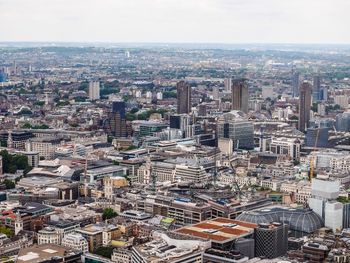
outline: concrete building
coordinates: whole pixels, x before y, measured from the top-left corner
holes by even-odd
[[[39,245],[44,244],[55,244],[59,245],[60,244],[60,240],[59,235],[54,228],[50,227],[46,227],[38,231],[37,237],[37,241]]]
[[[113,250],[113,253],[111,257],[111,260],[116,263],[132,263],[132,254],[131,250],[120,248],[118,248]]]
[[[67,234],[62,240],[61,244],[62,246],[70,248],[74,250],[80,251],[84,253],[87,253],[88,251],[88,243],[86,239],[80,234],[76,233],[69,233],[71,234]]]
[[[144,244],[135,246],[132,249],[132,258],[131,262],[135,263],[139,263],[158,262],[165,261],[171,263],[179,263],[198,262],[202,262],[203,253],[206,249],[210,247],[210,242],[204,240],[198,239],[186,239],[171,233],[155,233],[153,240]]]
[[[234,143],[232,139],[228,138],[219,138],[218,141],[218,147],[223,154],[230,156],[233,154],[234,147]]]
[[[248,86],[244,79],[235,79],[233,80],[232,81],[232,110],[237,110],[246,113],[248,112],[248,99],[249,95],[248,90]]]
[[[232,79],[230,78],[225,78],[224,81],[225,90],[226,92],[230,92],[231,94],[232,84]]]
[[[310,208],[314,210],[325,222],[325,226],[330,228],[334,231],[341,230],[343,227],[343,204],[335,200],[339,197],[340,186],[339,181],[333,181],[316,179],[312,179],[312,196],[309,200],[309,204]]]
[[[190,85],[186,82],[185,81],[182,81],[178,82],[176,87],[177,89],[177,113],[180,114],[187,114],[191,112],[191,89]]]
[[[297,139],[285,138],[280,137],[276,138],[272,138],[270,144],[270,151],[275,154],[281,155],[285,155],[290,157],[294,160],[299,160],[300,158],[300,141]]]
[[[301,85],[300,87],[299,106],[299,124],[298,126],[300,131],[305,132],[305,131],[309,125],[310,120],[311,102],[312,87],[310,83],[304,81]]]
[[[334,97],[334,103],[340,105],[341,108],[347,109],[349,105],[349,97],[346,95],[337,95],[335,96]]]
[[[50,160],[54,159],[55,155],[55,151],[60,144],[61,142],[61,138],[45,137],[41,137],[39,138],[34,138],[29,140],[26,144],[26,151],[31,152],[38,152],[39,154],[40,159]]]
[[[100,98],[100,82],[98,81],[90,81],[89,84],[89,99],[92,100],[99,100]]]

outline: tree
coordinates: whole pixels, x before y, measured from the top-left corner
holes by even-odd
[[[6,179],[5,178],[4,182],[6,189],[11,189],[15,188],[15,183],[13,181]]]
[[[94,253],[103,257],[110,258],[113,253],[113,249],[115,248],[112,247],[101,247],[97,248],[94,252]]]
[[[106,208],[105,210],[104,208],[103,214],[102,216],[103,220],[110,219],[115,217],[119,214],[116,212],[111,208]]]
[[[1,234],[5,234],[7,237],[11,237],[13,236],[13,232],[12,229],[9,228],[5,226],[1,225],[0,226],[0,232]]]

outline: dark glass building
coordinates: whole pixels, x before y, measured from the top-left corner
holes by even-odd
[[[187,114],[191,112],[191,89],[190,85],[186,82],[185,81],[181,81],[177,83],[177,113],[180,114]]]
[[[311,102],[311,98],[312,88],[311,84],[307,82],[303,82],[300,87],[299,106],[299,129],[301,132],[305,132],[305,131],[309,125],[310,118]]]
[[[238,110],[243,112],[246,113],[248,112],[248,95],[249,97],[248,91],[248,87],[246,81],[243,79],[236,79],[232,81],[232,107],[231,105],[232,110]]]

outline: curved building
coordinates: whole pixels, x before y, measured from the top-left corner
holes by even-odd
[[[257,210],[251,211],[247,211],[238,216],[236,220],[244,221],[257,224],[265,223],[278,222],[288,224],[291,231],[294,236],[298,237],[306,235],[314,232],[325,225],[321,217],[315,213],[312,209],[298,209],[279,207],[274,207],[272,208],[268,208]]]

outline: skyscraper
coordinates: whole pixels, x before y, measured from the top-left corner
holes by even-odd
[[[178,114],[182,114],[186,113],[187,114],[191,112],[191,89],[190,85],[186,82],[185,81],[181,81],[177,83],[177,112]]]
[[[292,71],[292,96],[294,97],[298,97],[299,95],[299,82],[300,76],[298,72],[295,72],[294,68]]]
[[[89,84],[89,99],[92,100],[99,100],[100,98],[100,85],[99,81],[90,81]]]
[[[313,79],[313,101],[316,102],[322,99],[323,95],[321,92],[324,90],[321,90],[321,80],[319,75],[315,75]]]
[[[236,80],[232,80],[232,110],[239,110],[244,112],[245,113],[249,112],[248,111],[248,87],[244,79],[234,79]]]
[[[231,90],[232,83],[232,79],[230,78],[225,78],[224,81],[225,90],[228,92],[232,91]]]
[[[306,129],[309,125],[310,118],[311,102],[312,87],[310,83],[305,81],[301,84],[300,88],[299,101],[299,127],[298,127],[300,131],[305,132]]]
[[[108,133],[116,137],[127,137],[126,117],[125,112],[125,102],[123,101],[114,101],[112,104],[112,110],[109,114],[108,119],[109,126],[108,127]]]

